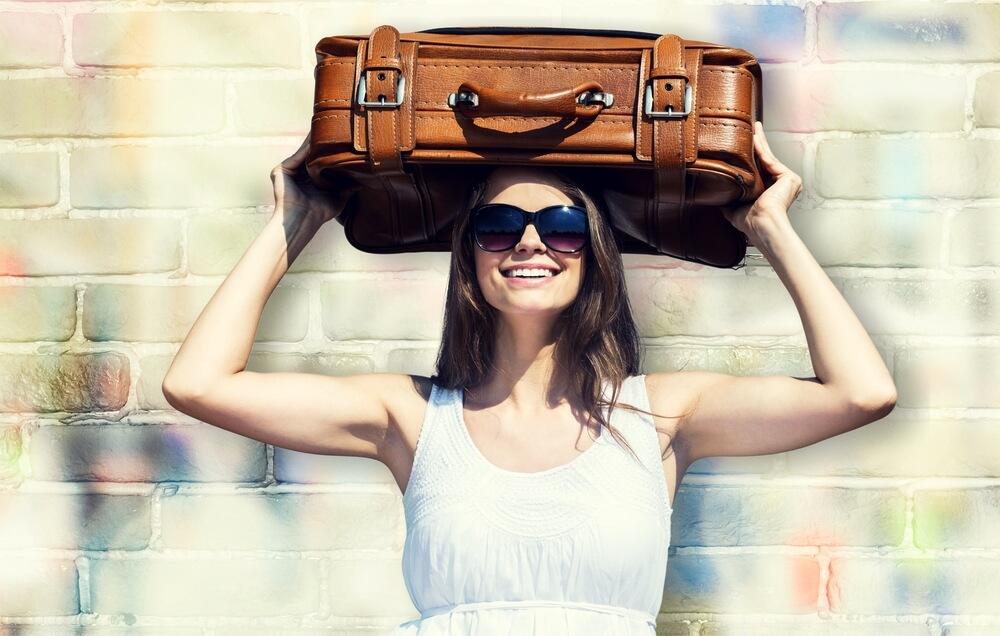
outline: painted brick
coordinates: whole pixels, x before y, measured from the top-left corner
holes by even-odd
[[[751,487],[685,486],[679,489],[672,518],[672,544],[676,546],[733,546],[788,545],[880,546],[895,545],[901,541],[904,529],[906,500],[902,493],[896,490],[808,487],[773,488],[755,485]],[[831,510],[841,510],[842,514],[830,515]]]
[[[960,210],[952,222],[949,262],[954,265],[971,267],[1000,265],[1000,208],[990,207],[988,208],[967,208]]]
[[[91,274],[121,274],[170,271],[180,267],[180,234],[178,222],[172,219],[135,218],[131,219],[69,219],[18,221],[0,221],[0,253],[9,255],[0,264],[0,275],[37,276]]]
[[[0,99],[0,110],[6,114],[0,122],[0,137],[97,136],[173,136],[215,132],[223,127],[225,118],[224,85],[216,80],[198,79],[145,80],[80,77],[76,78],[35,78],[4,81]]]
[[[223,275],[231,271],[247,248],[264,227],[270,215],[266,214],[245,214],[225,216],[212,216],[196,217],[190,221],[188,235],[188,262],[190,273],[197,275]],[[331,271],[334,267],[334,256],[332,245],[333,224],[327,224],[317,234],[298,257],[291,267],[291,272],[314,271]]]
[[[986,627],[982,624],[956,625],[944,625],[941,631],[941,636],[981,636],[985,629],[993,629],[987,622]]]
[[[736,555],[726,554],[679,554],[671,556],[668,564],[664,597],[661,612],[753,614],[811,614],[816,612],[820,571],[818,563],[812,558],[786,555],[745,553]]]
[[[564,13],[565,26],[602,29],[609,28],[633,30],[637,28],[636,15],[642,15],[643,24],[650,26],[650,30],[683,34],[684,38],[720,43],[748,50],[761,60],[776,61],[795,61],[803,56],[805,37],[805,14],[801,7],[785,5],[690,5],[654,2],[640,5],[638,12],[625,10],[609,11],[606,3],[595,3],[565,6]]]
[[[104,424],[93,426],[42,426],[31,435],[30,454],[32,478],[36,480],[123,482],[260,482],[265,478],[266,458],[264,445],[238,435],[207,425],[119,425]]]
[[[55,205],[59,200],[59,160],[57,154],[44,152],[0,152],[0,208],[31,208]],[[14,257],[2,253],[5,268],[18,266],[15,261],[12,265],[8,263]]]
[[[856,278],[841,282],[842,293],[870,333],[900,335],[987,335],[1000,332],[1000,283],[994,280],[929,280],[909,281]]]
[[[372,359],[366,355],[342,353],[338,354],[284,354],[258,353],[252,355],[247,367],[250,371],[261,372],[294,372],[333,376],[344,376],[370,373],[374,371]]]
[[[856,60],[861,61],[943,62],[958,61],[1000,61],[1000,8],[993,4],[957,3],[953,4],[880,2],[876,3],[836,3],[820,5],[817,12],[818,28],[818,53],[824,61]]]
[[[965,122],[966,78],[964,73],[932,73],[894,69],[890,71],[839,70],[808,67],[791,69],[780,67],[766,70],[764,78],[765,92],[764,109],[769,127],[804,133],[826,130],[904,132],[909,131],[961,131]],[[914,104],[925,103],[929,86],[933,86],[935,100],[925,108],[914,108]],[[858,95],[864,95],[864,106],[858,104]]]
[[[162,501],[162,541],[170,548],[213,549],[329,550],[334,549],[401,549],[404,529],[401,504],[398,496],[372,493],[314,494],[284,494],[207,495],[199,494],[181,494],[166,498]]]
[[[432,347],[410,348],[400,348],[391,350],[387,357],[387,372],[402,373],[429,377],[435,374],[437,361],[438,345]]]
[[[667,620],[661,616],[658,618],[655,630],[656,636],[690,636],[693,632],[691,630],[692,628],[691,621],[683,620],[676,622]]]
[[[987,198],[1000,196],[1000,181],[994,177],[1000,173],[1000,141],[979,139],[833,139],[821,142],[817,150],[815,187],[820,196],[828,198],[860,199],[953,197],[958,198]]]
[[[766,455],[764,456],[732,457],[712,457],[700,459],[690,465],[686,474],[720,475],[724,474],[757,475],[767,475],[776,472],[775,459],[778,455]]]
[[[889,209],[828,208],[810,209],[797,208],[790,215],[793,226],[819,263],[824,266],[886,267],[935,267],[940,266],[944,231],[943,216],[938,212],[900,206]]]
[[[397,617],[403,620],[418,618],[419,614],[414,608],[403,580],[401,563],[397,560],[376,559],[358,560],[336,560],[331,564],[330,575],[330,610],[333,615],[357,617]]]
[[[894,374],[899,398],[897,404],[902,407],[941,408],[1000,408],[1000,391],[996,391],[1000,383],[1000,349],[989,347],[956,347],[926,348],[902,350],[896,354]]]
[[[337,629],[319,625],[294,627],[247,627],[215,628],[212,632],[212,636],[357,636],[360,632],[367,636],[391,636],[397,624],[381,620],[377,621],[363,621],[364,627],[360,629],[353,629],[349,628]]]
[[[171,626],[172,627],[128,626],[127,621],[134,621],[134,617],[127,615],[122,623],[127,623],[122,626],[102,626],[88,625],[84,628],[70,625],[55,625],[19,623],[10,625],[12,631],[5,631],[3,626],[0,626],[0,636],[177,636],[181,634],[196,636],[201,636],[202,632],[200,628],[187,628],[192,631],[186,631],[185,627]],[[273,632],[277,635],[284,632]]]
[[[401,32],[415,31],[430,28],[445,21],[450,26],[523,26],[527,24],[543,26],[556,26],[552,6],[542,6],[530,0],[509,0],[502,5],[487,3],[436,4],[432,7],[422,2],[378,3],[357,0],[353,2],[343,2],[334,7],[320,5],[306,14],[310,42],[316,42],[323,37],[340,34],[370,34],[375,26],[383,24],[392,24]]]
[[[995,531],[1000,525],[1000,487],[935,490],[919,490],[913,495],[914,543],[921,548],[1000,548],[1000,535]]]
[[[347,628],[343,629],[332,629],[326,626],[316,625],[315,626],[283,627],[252,627],[244,626],[238,627],[216,628],[212,630],[212,636],[357,636],[360,630]],[[366,620],[362,633],[366,636],[391,636],[396,624],[387,624],[383,621],[372,621],[378,623],[378,626],[370,626]]]
[[[808,447],[787,453],[784,469],[790,474],[825,476],[908,477],[1000,477],[1000,463],[995,449],[1000,448],[1000,422],[995,419],[968,419],[946,420],[934,415],[924,415],[922,419],[914,419],[902,409],[897,409],[887,419]]]
[[[86,290],[83,306],[83,332],[86,338],[96,341],[179,341],[183,339],[204,306],[215,291],[215,287],[201,286],[141,286],[96,284]],[[266,305],[256,337],[258,341],[277,341],[294,342],[303,339],[307,328],[308,314],[308,291],[303,289],[281,287],[276,290]]]
[[[746,49],[765,60],[797,60],[802,56],[805,38],[805,14],[800,7],[782,5],[764,6],[730,5],[708,6],[646,2],[618,5],[616,11],[609,11],[607,3],[581,2],[556,4],[518,3],[515,10],[509,1],[501,5],[457,3],[440,7],[450,17],[449,26],[522,26],[526,25],[585,28],[637,30],[636,15],[641,15],[643,23],[650,26],[647,30],[656,31],[664,24],[663,32],[683,33],[686,38],[719,42]],[[344,9],[315,11],[310,15],[311,33],[314,40],[332,34],[328,25],[339,24],[335,33],[369,33],[373,25],[387,23],[396,25],[402,31],[428,28],[427,5],[422,3],[400,3],[399,5],[365,4],[363,11],[349,11]]]
[[[810,377],[814,375],[808,352],[804,347],[789,347],[785,346],[759,347],[744,345],[736,345],[725,347],[699,347],[651,346],[644,348],[643,371],[647,373],[690,371],[708,371],[740,376],[761,375],[781,375],[797,377]]]
[[[274,476],[279,482],[309,484],[395,484],[394,478],[388,468],[377,460],[360,457],[325,456],[293,451],[275,446],[274,451]]]
[[[31,355],[0,355],[0,411],[23,412],[55,412],[59,411],[80,412],[109,411],[121,409],[127,401],[129,388],[129,361],[125,356],[114,353]]]
[[[324,333],[332,339],[343,340],[366,339],[435,340],[440,339],[446,281],[421,279],[335,280],[323,284],[321,293]]]
[[[133,11],[134,12],[82,13],[73,17],[73,56],[76,63],[85,66],[134,67],[161,66],[212,66],[233,67],[256,66],[299,67],[300,58],[298,21],[292,16],[273,13]]]
[[[1000,595],[1000,580],[996,575],[999,565],[994,557],[976,556],[965,559],[944,557],[924,558],[890,558],[882,557],[839,558],[831,560],[828,590],[831,610],[837,614],[884,614],[888,610],[897,615],[916,614],[982,614],[995,615],[997,609],[996,600]]]
[[[40,493],[0,492],[0,508],[3,512],[4,523],[0,528],[0,549],[49,548],[101,550],[119,549],[138,550],[147,546],[151,533],[150,500],[144,496],[91,494],[75,495]]]
[[[684,335],[697,336],[791,335],[801,333],[801,324],[792,302],[778,278],[728,273],[696,277],[672,277],[641,275],[629,272],[629,292],[635,318],[641,335],[647,338]],[[764,308],[768,310],[748,311],[748,308]]]
[[[851,617],[850,621],[826,620],[798,621],[786,623],[777,623],[769,620],[764,623],[727,621],[703,623],[698,636],[847,636],[930,636],[931,632],[926,624],[916,622],[900,624],[874,620],[868,622]]]
[[[2,427],[0,430],[0,481],[15,478],[19,475],[20,471],[19,463],[23,450],[21,434],[21,429],[14,427]]]
[[[977,127],[1000,127],[1000,72],[985,73],[978,79],[975,87],[974,110],[974,120]]]
[[[95,613],[174,617],[193,616],[284,616],[313,614],[318,610],[320,585],[319,562],[313,559],[289,559],[213,558],[208,555],[204,558],[165,558],[134,560],[94,560],[90,562],[92,608]]]
[[[76,295],[73,287],[39,287],[12,286],[0,288],[0,342],[62,341],[68,340],[74,333],[76,322]],[[0,253],[3,253],[7,238],[3,233],[4,223],[0,221]]]
[[[311,79],[300,79],[296,80],[258,80],[235,83],[236,97],[236,119],[238,131],[245,134],[283,134],[304,136],[308,132],[313,110],[314,90],[315,82]]]
[[[818,189],[821,196],[849,198],[911,197],[993,197],[1000,191],[990,178],[1000,162],[1000,145],[990,140],[926,139],[869,139],[851,140],[836,139],[820,143],[817,156],[817,173]],[[851,165],[851,170],[845,170],[844,165]]]
[[[3,12],[3,19],[0,23],[0,40],[5,44],[0,50],[0,68],[23,68],[59,66],[62,62],[63,50],[63,38],[61,22],[58,15],[46,13]]]
[[[272,188],[268,177],[272,168],[295,150],[282,146],[201,146],[158,147],[136,146],[85,147],[74,150],[70,158],[70,188],[72,205],[77,208],[181,208],[204,207],[245,207],[273,204]]]
[[[162,383],[168,369],[173,360],[174,355],[154,355],[142,357],[139,362],[140,370],[137,391],[138,404],[141,409],[154,410],[173,410],[172,406],[167,402],[162,392]]]
[[[0,556],[0,614],[6,618],[42,616],[73,616],[79,612],[79,598],[76,566],[71,559],[52,559],[34,555],[4,555]]]

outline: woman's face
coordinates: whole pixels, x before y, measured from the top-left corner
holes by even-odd
[[[584,251],[576,253],[563,253],[552,251],[540,239],[534,225],[529,223],[517,244],[511,249],[500,252],[488,252],[474,246],[477,279],[485,299],[502,314],[557,316],[573,302],[580,291],[583,277]],[[483,203],[507,203],[530,212],[537,211],[548,206],[574,203],[571,198],[551,182],[545,174],[526,168],[503,168],[492,173]]]

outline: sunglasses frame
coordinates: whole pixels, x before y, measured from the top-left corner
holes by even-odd
[[[535,221],[538,216],[550,211],[567,209],[581,213],[584,223],[585,234],[583,244],[577,250],[564,250],[553,247],[539,231],[538,236],[546,248],[559,253],[572,254],[581,252],[586,246],[589,241],[589,220],[587,211],[583,206],[572,204],[559,204],[548,206],[536,211],[528,211],[515,205],[503,203],[491,203],[477,206],[472,211],[470,228],[473,239],[477,246],[484,251],[493,253],[506,251],[514,248],[520,242],[527,227],[532,224],[536,226],[536,233],[539,227]],[[520,212],[522,221],[521,226],[514,241],[510,246],[500,249],[486,249],[480,240],[476,220],[481,211],[494,207],[500,207],[512,209]]]

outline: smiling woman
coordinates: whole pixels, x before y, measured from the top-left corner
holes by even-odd
[[[817,377],[739,377],[697,372],[640,375],[640,342],[627,299],[623,266],[612,232],[591,196],[552,172],[523,168],[499,168],[478,188],[455,226],[443,338],[435,378],[385,374],[333,378],[298,374],[255,374],[244,369],[264,304],[293,260],[322,224],[335,217],[346,194],[315,190],[302,171],[308,143],[274,171],[275,215],[216,293],[188,335],[164,381],[164,393],[176,408],[213,424],[271,444],[309,452],[377,458],[389,468],[403,493],[408,530],[403,559],[404,578],[421,618],[399,627],[398,634],[653,634],[664,585],[672,500],[683,475],[693,461],[706,456],[764,454],[799,448],[873,421],[893,408],[896,389],[866,331],[791,228],[786,212],[801,188],[800,179],[773,156],[758,123],[753,145],[758,158],[775,182],[753,205],[725,214],[765,255],[798,307]]]

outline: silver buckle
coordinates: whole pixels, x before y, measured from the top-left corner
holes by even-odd
[[[652,82],[646,85],[644,104],[644,114],[649,117],[672,118],[682,118],[690,114],[692,106],[692,88],[690,84],[685,85],[684,108],[683,112],[675,112],[672,108],[668,106],[666,111],[653,111],[653,89]]]
[[[356,97],[358,105],[370,108],[375,107],[393,108],[401,106],[403,101],[405,86],[405,78],[401,74],[397,83],[396,100],[391,102],[386,100],[385,96],[381,95],[378,101],[367,101],[367,89],[365,75],[360,76]]]

